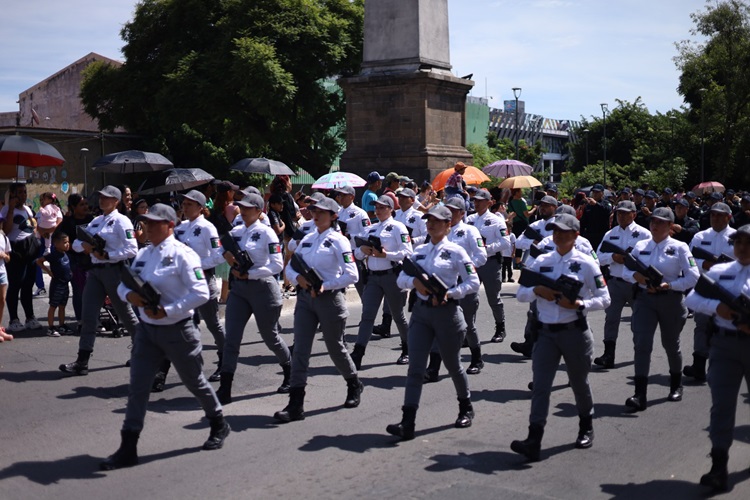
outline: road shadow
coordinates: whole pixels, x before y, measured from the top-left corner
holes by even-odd
[[[532,393],[526,386],[521,388],[507,389],[503,389],[471,391],[472,400],[477,401],[481,400],[490,402],[505,403],[518,400],[530,400]],[[552,386],[552,391],[567,389],[567,385]]]
[[[304,445],[299,448],[300,451],[306,451],[311,452],[322,451],[329,448],[333,448],[354,453],[364,453],[373,449],[379,449],[390,448],[392,445],[389,441],[387,434],[354,434],[352,435],[320,436],[314,436]]]
[[[100,399],[117,399],[127,397],[129,384],[126,383],[115,386],[105,387],[99,387],[81,386],[71,389],[72,393],[62,394],[57,396],[58,399],[67,400],[72,400],[82,398],[92,397]]]
[[[18,372],[10,372],[0,373],[0,380],[4,380],[9,382],[18,383],[41,381],[55,381],[63,378],[67,378],[62,372],[46,370],[47,371],[36,371]]]
[[[666,498],[678,498],[682,500],[711,498],[716,495],[708,488],[699,484],[680,480],[653,480],[642,484],[629,483],[625,484],[604,484],[600,485],[602,492],[612,496],[608,498],[619,500],[628,500],[636,498],[640,500],[662,500]],[[729,474],[729,490],[726,494],[730,495],[735,485],[748,480],[747,469],[740,471],[736,471]]]
[[[471,454],[460,452],[456,454],[443,454],[430,457],[435,463],[428,466],[424,469],[431,472],[443,472],[460,469],[483,474],[493,474],[500,471],[513,470],[520,471],[533,469],[533,464],[524,457],[511,451],[484,451]],[[562,453],[575,450],[574,444],[567,444],[541,450],[540,462]]]
[[[525,364],[531,364],[531,359],[515,353],[511,354],[507,353],[487,353],[485,349],[482,357],[485,364]],[[484,344],[487,345],[497,345],[495,344]]]
[[[366,377],[366,373],[362,380],[366,387],[373,387],[386,390],[403,389],[405,388],[406,380],[406,374],[400,375],[393,375],[384,377],[372,378]]]
[[[265,415],[233,415],[229,416],[225,415],[225,419],[229,424],[233,433],[235,432],[239,433],[251,429],[271,429],[276,428],[275,421],[271,416]],[[184,428],[190,430],[204,430],[208,433],[210,427],[207,419],[204,418],[192,424],[185,425]]]

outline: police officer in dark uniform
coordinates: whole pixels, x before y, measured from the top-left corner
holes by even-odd
[[[652,214],[656,207],[657,194],[651,190],[645,192],[643,203],[640,207],[635,219],[635,223],[647,229],[650,229],[650,219]]]
[[[708,379],[712,397],[709,432],[712,447],[711,451],[712,469],[701,477],[700,484],[708,486],[717,491],[728,491],[728,452],[733,440],[738,396],[743,380],[750,380],[750,325],[746,319],[742,319],[725,304],[717,300],[702,296],[694,290],[687,296],[686,303],[691,309],[711,317],[718,330],[711,339]],[[744,225],[732,235],[735,262],[714,265],[705,274],[735,296],[750,294],[750,225]]]
[[[688,214],[690,202],[686,199],[682,198],[675,201],[674,207],[675,217],[675,221],[671,227],[670,236],[689,245],[696,233],[700,230],[698,221],[692,218]]]
[[[142,295],[121,283],[117,289],[119,298],[139,307],[141,320],[137,327],[131,359],[129,393],[125,418],[121,434],[122,440],[120,448],[100,465],[102,469],[109,470],[136,465],[138,461],[137,444],[143,426],[153,379],[164,356],[173,363],[182,381],[199,401],[210,423],[210,436],[203,446],[204,450],[220,449],[231,430],[225,421],[221,406],[214,391],[203,374],[202,365],[200,334],[191,320],[194,310],[208,300],[209,292],[199,257],[194,251],[174,238],[173,230],[178,219],[173,208],[163,204],[156,204],[138,219],[144,223],[147,238],[151,245],[140,250],[131,267],[142,279],[154,287],[161,295],[158,307],[147,303]]]
[[[609,221],[611,210],[611,204],[603,198],[604,187],[600,184],[593,184],[591,191],[591,198],[588,199],[588,203],[585,207],[580,221],[581,235],[589,240],[593,248],[598,248],[599,245],[610,226]]]

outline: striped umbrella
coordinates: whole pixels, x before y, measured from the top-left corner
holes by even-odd
[[[316,180],[312,187],[314,189],[333,189],[344,186],[361,187],[367,184],[365,180],[355,174],[348,172],[337,171],[326,174]]]

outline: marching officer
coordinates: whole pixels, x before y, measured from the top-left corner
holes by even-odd
[[[726,304],[709,297],[703,297],[694,290],[686,298],[687,307],[712,318],[717,330],[711,339],[708,381],[712,397],[709,432],[711,443],[712,469],[701,477],[700,484],[709,486],[718,491],[728,491],[728,451],[733,441],[738,394],[743,380],[750,380],[750,325],[745,318],[741,318]],[[750,224],[741,227],[728,238],[734,243],[733,254],[736,258],[735,262],[718,264],[711,267],[705,274],[734,296],[750,294]]]
[[[250,194],[235,202],[239,205],[244,225],[233,228],[230,234],[237,242],[240,250],[246,251],[253,263],[252,267],[243,274],[236,269],[237,257],[223,247],[224,257],[233,268],[231,272],[234,278],[227,301],[225,324],[226,338],[223,351],[220,384],[217,394],[222,405],[232,403],[231,390],[245,327],[251,316],[255,315],[258,328],[262,338],[268,348],[274,353],[283,371],[283,382],[276,392],[289,393],[290,363],[291,359],[288,347],[280,335],[279,319],[282,306],[282,297],[280,287],[275,277],[283,270],[283,256],[281,246],[275,231],[258,220],[264,206],[264,200],[260,195]]]
[[[607,285],[611,300],[610,304],[605,310],[604,341],[604,352],[602,356],[594,359],[594,364],[610,369],[615,367],[615,354],[622,311],[626,304],[633,305],[634,289],[633,284],[623,279],[623,274],[626,269],[624,265],[624,256],[610,252],[601,251],[601,244],[598,253],[599,262],[601,266],[610,266],[610,276]],[[608,242],[627,251],[640,241],[649,239],[651,236],[649,231],[634,222],[637,212],[636,204],[627,200],[618,202],[615,210],[617,225],[605,234],[603,240]]]
[[[402,223],[395,221],[391,215],[394,207],[393,201],[389,196],[381,195],[375,203],[375,212],[379,222],[370,227],[365,235],[378,237],[382,245],[382,251],[372,246],[365,245],[355,248],[354,254],[358,260],[367,257],[368,277],[362,298],[363,308],[357,339],[351,357],[359,371],[367,345],[372,334],[377,312],[384,297],[395,321],[400,335],[402,352],[396,364],[407,364],[409,354],[407,337],[408,327],[404,313],[406,294],[396,283],[402,260],[413,253],[410,237],[407,228]]]
[[[728,225],[733,216],[730,207],[721,201],[713,204],[709,210],[710,223],[711,227],[696,234],[690,244],[691,253],[697,247],[717,257],[724,256],[732,257],[734,253],[730,239],[736,230]],[[706,364],[709,354],[709,330],[712,323],[710,316],[698,313],[695,317],[693,365],[686,365],[683,369],[683,374],[700,382],[706,382]],[[709,259],[694,258],[701,274],[707,272],[716,262]]]
[[[447,239],[452,217],[451,210],[444,206],[435,206],[425,216],[430,242],[419,246],[413,256],[414,261],[428,273],[438,276],[449,287],[444,298],[439,299],[420,281],[402,271],[398,278],[398,285],[403,288],[415,289],[418,297],[411,316],[409,328],[410,359],[407,376],[401,423],[386,426],[386,431],[406,441],[415,438],[415,419],[421,395],[428,354],[436,340],[458,395],[459,414],[454,427],[465,428],[470,426],[474,417],[467,377],[460,362],[460,350],[466,325],[457,301],[469,294],[477,292],[480,284],[473,263],[464,249]]]
[[[338,216],[338,221],[346,226],[345,236],[349,238],[352,248],[356,247],[353,239],[357,236],[362,236],[372,224],[366,211],[354,204],[355,192],[354,188],[350,186],[343,186],[333,190],[337,202],[341,207]],[[364,292],[366,277],[366,267],[365,260],[356,259],[359,278],[355,287],[361,299]]]
[[[315,290],[310,280],[294,267],[292,259],[285,270],[290,281],[297,284],[298,292],[294,315],[294,345],[290,383],[289,404],[282,410],[274,414],[274,418],[282,422],[304,420],[304,398],[308,375],[309,361],[316,330],[320,325],[328,353],[335,366],[347,382],[347,395],[344,405],[347,409],[359,406],[364,387],[358,377],[357,369],[344,344],[344,335],[348,313],[345,295],[346,288],[356,282],[358,278],[356,266],[349,241],[345,236],[333,229],[340,207],[334,200],[327,198],[310,207],[316,227],[300,243],[295,252],[309,268],[315,270],[323,282],[319,290]]]
[[[662,345],[666,351],[669,363],[670,381],[669,401],[681,401],[683,396],[682,377],[682,355],[680,349],[680,334],[687,318],[687,310],[684,303],[684,292],[694,286],[699,276],[699,271],[687,245],[668,236],[675,216],[670,208],[662,207],[654,209],[651,215],[650,224],[651,238],[637,242],[632,252],[633,257],[646,266],[652,266],[664,276],[660,284],[649,281],[647,276],[625,268],[622,275],[625,280],[638,285],[635,291],[631,326],[634,343],[635,394],[626,400],[626,406],[642,412],[647,408],[647,389],[651,355],[656,328],[660,327]]]
[[[545,227],[552,231],[556,250],[539,256],[530,264],[529,269],[553,279],[564,275],[583,283],[579,297],[573,302],[558,291],[543,285],[532,287],[520,286],[516,298],[521,302],[537,302],[537,319],[539,323],[539,336],[532,353],[533,387],[528,439],[512,441],[511,449],[533,461],[539,460],[541,444],[549,410],[549,402],[552,384],[562,356],[565,361],[570,382],[574,393],[579,417],[579,431],[575,444],[576,448],[589,448],[593,445],[594,434],[592,422],[593,410],[593,400],[588,380],[593,354],[593,336],[588,326],[586,316],[589,311],[607,308],[610,300],[605,281],[595,259],[573,248],[581,226],[576,217],[568,214],[560,214]]]
[[[120,321],[133,339],[138,321],[130,305],[120,299],[117,293],[117,286],[120,282],[122,269],[128,260],[134,258],[138,250],[131,220],[116,209],[121,197],[120,189],[110,185],[99,191],[99,206],[103,213],[88,224],[86,230],[93,236],[98,236],[105,241],[104,249],[96,249],[90,244],[77,239],[73,242],[72,248],[75,252],[90,254],[92,263],[83,292],[82,324],[80,333],[78,357],[74,362],[60,365],[59,369],[66,374],[81,375],[88,375],[88,363],[94,347],[100,310],[108,296]]]
[[[188,247],[174,239],[173,230],[178,219],[173,208],[163,204],[156,204],[140,217],[151,245],[139,251],[131,267],[141,278],[156,289],[161,295],[158,306],[147,303],[142,295],[121,283],[117,289],[118,297],[140,308],[141,320],[137,327],[131,359],[129,394],[121,436],[122,440],[120,447],[115,453],[100,464],[103,471],[137,465],[137,442],[143,427],[153,380],[164,356],[172,362],[182,381],[199,401],[210,423],[210,436],[203,446],[204,450],[220,449],[231,430],[225,421],[221,406],[214,391],[203,374],[202,365],[200,333],[191,320],[194,310],[209,299],[209,290],[198,255]]]

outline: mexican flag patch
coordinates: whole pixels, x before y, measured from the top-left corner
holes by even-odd
[[[370,219],[364,218],[362,220],[362,225],[363,227],[367,227],[371,225]]]
[[[596,261],[598,258],[596,253],[593,249],[591,252],[591,257],[595,259]]]
[[[602,288],[606,287],[606,281],[603,275],[599,275],[595,277],[595,281],[597,286],[597,288]]]
[[[276,254],[281,253],[281,245],[278,243],[273,243],[269,244],[269,253],[272,254]]]
[[[484,238],[477,238],[477,243],[478,247],[485,247],[485,245],[483,239]]]
[[[220,239],[218,238],[210,238],[210,244],[212,249],[220,248],[221,246]]]
[[[133,239],[134,237],[134,232],[132,229],[128,229],[124,232],[126,232],[126,238],[129,239]]]
[[[194,272],[196,277],[196,279],[201,280],[205,279],[205,277],[202,268],[194,268]]]
[[[345,263],[352,263],[354,262],[354,258],[352,253],[350,252],[345,252],[347,253],[343,253],[343,258]]]
[[[401,237],[401,239],[403,243],[407,243],[411,242],[411,240],[408,234],[402,234]]]
[[[695,267],[696,265],[696,263],[694,257],[690,256],[688,259],[689,263],[691,267]]]
[[[473,264],[469,263],[467,263],[466,262],[465,267],[467,274],[475,274],[476,272],[476,270]]]

